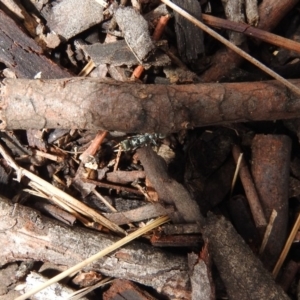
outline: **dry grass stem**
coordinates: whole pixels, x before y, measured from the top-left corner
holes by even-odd
[[[112,282],[113,280],[113,278],[109,277],[106,278],[97,283],[92,286],[84,288],[78,291],[77,291],[68,297],[67,299],[75,300],[79,300],[80,299],[85,295],[89,293],[95,289]]]
[[[260,256],[262,254],[266,246],[273,227],[274,222],[277,216],[277,211],[273,209],[267,226],[266,229],[261,246],[259,252]]]
[[[285,38],[280,36],[258,28],[248,25],[250,24],[239,23],[224,19],[205,14],[202,14],[203,21],[208,25],[213,27],[222,28],[238,32],[240,32],[253,38],[255,38],[273,45],[294,51],[300,52],[300,43],[290,39]]]
[[[169,217],[165,216],[157,219],[151,223],[146,225],[145,227],[139,229],[132,233],[115,243],[85,260],[63,272],[37,287],[17,298],[14,300],[26,300],[26,299],[40,291],[54,283],[55,283],[76,272],[77,272],[89,264],[116,250],[121,247],[133,240],[137,238],[159,226],[169,221]]]
[[[300,214],[298,214],[296,221],[292,229],[284,247],[278,260],[274,268],[272,273],[275,278],[276,278],[283,263],[289,251],[291,246],[300,227]]]
[[[263,64],[244,51],[239,48],[233,44],[213,30],[191,15],[173,3],[169,0],[160,0],[164,3],[178,13],[187,19],[207,33],[216,39],[251,63],[262,70],[269,75],[280,82],[287,87],[292,91],[299,95],[300,95],[300,88],[299,88]]]
[[[49,183],[33,173],[17,165],[4,148],[0,144],[0,152],[3,157],[12,168],[16,170],[17,174],[17,180],[20,181],[21,177],[25,176],[40,186],[46,194],[50,195],[59,199],[61,199],[69,206],[78,212],[92,219],[93,221],[98,223],[119,234],[126,235],[126,232],[122,228],[115,224],[110,221],[94,210],[84,204],[78,200],[66,193]]]
[[[236,183],[237,178],[239,173],[242,160],[243,156],[243,153],[240,153],[239,156],[236,166],[235,171],[232,182],[231,186],[231,190],[230,195],[232,195],[233,190]]]

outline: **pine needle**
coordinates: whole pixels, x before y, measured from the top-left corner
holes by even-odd
[[[251,63],[272,77],[280,82],[287,87],[292,91],[299,95],[300,95],[300,88],[290,82],[263,64],[241,49],[233,44],[229,41],[207,26],[203,23],[169,0],[160,0],[164,3],[178,13],[190,21],[204,31],[216,39]]]
[[[151,230],[169,221],[169,217],[167,216],[157,218],[155,221],[154,221],[144,227],[139,229],[120,240],[90,257],[74,266],[63,272],[37,287],[22,295],[16,298],[15,300],[25,300],[31,296],[49,286],[54,283],[55,283],[76,272],[77,272],[89,264],[105,256],[121,247]]]

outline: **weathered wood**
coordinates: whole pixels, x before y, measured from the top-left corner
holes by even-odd
[[[127,280],[125,280],[115,279],[110,288],[103,294],[103,299],[106,300],[133,300],[131,299],[138,300],[155,300],[158,298],[155,298],[149,294],[145,291],[141,290],[138,286],[131,282]]]
[[[254,255],[242,239],[236,232],[230,222],[223,217],[220,217],[210,214],[207,219],[207,223],[204,229],[204,237],[208,239],[209,248],[209,252],[213,259],[219,271],[226,288],[229,299],[234,300],[284,300],[288,300],[289,298],[280,287],[276,285],[270,273],[264,268],[262,264]]]
[[[291,139],[285,135],[256,135],[253,140],[252,145],[252,172],[253,178],[258,195],[267,220],[269,220],[274,208],[277,213],[267,245],[262,255],[262,259],[266,266],[270,271],[274,267],[279,256],[286,241],[289,215],[288,208],[288,193],[290,169],[291,145]]]
[[[227,19],[238,23],[245,23],[245,16],[243,12],[244,1],[238,0],[222,0],[222,2],[224,9],[225,14]],[[229,40],[233,43],[238,46],[245,42],[245,36],[241,33],[231,31],[228,32],[229,38]]]
[[[281,20],[298,2],[298,0],[264,0],[259,7],[259,21],[258,28],[268,31],[270,31],[276,27]],[[224,76],[228,76],[233,69],[238,67],[243,61],[243,58],[229,50],[223,48],[215,54],[213,58],[212,57],[211,67],[202,74],[201,75],[201,80],[204,82],[212,82],[217,81],[224,77]]]
[[[190,128],[215,124],[261,120],[271,120],[295,118],[300,116],[300,99],[280,84],[274,81],[265,82],[181,85],[148,85],[107,81],[101,81],[91,78],[68,78],[66,79],[42,80],[12,79],[5,79],[0,84],[0,101],[1,111],[0,116],[1,124],[0,129],[16,129],[69,128],[114,130],[126,132],[151,132],[168,133]],[[293,82],[300,85],[299,81]]]
[[[152,40],[150,35],[147,21],[141,15],[138,11],[131,7],[120,7],[115,12],[116,23],[117,22],[124,35],[124,38],[136,57],[141,61],[145,60],[149,55],[156,48]]]
[[[0,196],[0,240],[2,241],[0,245],[0,266],[10,262],[32,259],[38,261],[50,262],[60,265],[64,265],[70,267],[80,262],[110,245],[120,238],[79,227],[70,227],[48,218],[42,216],[34,210],[20,205],[14,206],[6,199]],[[178,255],[165,252],[145,244],[137,242],[133,242],[128,246],[122,248],[94,263],[89,267],[105,275],[120,278],[131,280],[150,286],[172,298],[179,298],[188,299],[190,292],[187,261],[185,257]]]
[[[137,153],[141,162],[143,166],[147,177],[155,189],[159,196],[160,201],[175,206],[178,211],[172,212],[169,216],[173,222],[178,223],[196,223],[203,224],[203,217],[201,216],[199,208],[195,200],[191,198],[191,197],[187,190],[179,183],[173,179],[167,174],[167,170],[166,165],[163,159],[155,153],[153,149],[149,147],[144,147],[137,150]]]
[[[197,59],[204,53],[203,37],[203,33],[201,29],[197,27],[189,21],[177,13],[175,11],[175,28],[177,41],[177,45],[179,53],[182,59],[186,62],[191,63]],[[195,0],[174,0],[173,2],[186,11],[198,19],[202,20],[201,13],[202,15],[201,7],[199,2]]]
[[[63,69],[54,63],[49,59],[43,55],[43,50],[37,45],[35,41],[31,38],[8,16],[0,9],[0,62],[4,63],[9,68],[20,78],[34,78],[40,71],[40,78],[46,79],[51,78],[64,78],[72,76],[68,71]]]
[[[95,25],[100,23],[103,19],[103,7],[97,1],[91,0],[86,0],[84,3],[80,0],[65,0],[63,1],[50,1],[52,2],[42,6],[41,14],[46,20],[49,28],[63,39],[67,40],[89,28]],[[40,1],[30,1],[38,8],[40,8]]]
[[[153,218],[173,213],[174,211],[173,207],[164,208],[163,206],[157,203],[153,204],[149,204],[142,206],[138,208],[127,211],[124,211],[112,213],[103,213],[104,216],[111,221],[118,225],[128,224],[132,222],[137,222],[150,219]]]

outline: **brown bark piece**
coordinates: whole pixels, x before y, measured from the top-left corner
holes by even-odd
[[[197,59],[200,55],[204,53],[203,36],[202,30],[180,15],[178,13],[174,12],[176,24],[175,25],[176,34],[178,51],[183,61],[190,63]],[[173,2],[186,11],[195,17],[201,19],[201,13],[202,15],[201,7],[199,2],[195,0],[174,0]]]
[[[118,279],[113,282],[111,287],[103,294],[103,300],[155,300],[156,298],[152,296],[148,293],[144,291],[141,290],[138,286],[131,282],[127,280],[122,280]]]
[[[299,269],[299,267],[298,263],[292,260],[290,260],[286,265],[283,271],[282,275],[278,281],[278,284],[282,287],[284,291],[288,291],[288,290],[293,282],[294,281]]]
[[[191,197],[187,190],[180,184],[169,176],[167,172],[165,161],[159,156],[149,147],[144,147],[137,150],[138,155],[141,162],[144,168],[146,175],[154,187],[159,196],[159,200],[168,204],[175,205],[177,212],[170,214],[170,218],[172,218],[175,223],[185,222],[188,223],[198,223],[202,224],[204,218],[201,216],[199,208],[197,204]]]
[[[44,79],[55,78],[61,78],[70,77],[71,75],[68,71],[61,68],[43,55],[42,50],[35,42],[35,41],[28,36],[18,26],[15,22],[2,11],[0,9],[0,62],[4,63],[8,67],[15,73],[17,77],[24,78],[33,78],[41,71],[40,77]]]
[[[258,247],[258,246],[261,241],[261,237],[265,231],[260,232],[262,235],[260,236],[253,220],[253,216],[252,216],[248,201],[243,195],[236,195],[228,201],[227,205],[231,220],[238,233],[240,234],[247,244]]]
[[[103,64],[109,64],[113,66],[120,66],[125,65],[130,67],[136,65],[140,63],[134,54],[130,49],[125,41],[121,40],[116,42],[104,44],[97,43],[90,45],[86,45],[82,47],[86,52],[92,59],[96,66]],[[169,65],[171,61],[168,56],[162,53],[157,52],[154,58],[147,60],[147,63],[143,63],[143,66],[147,67],[154,66],[164,66]]]
[[[69,79],[39,80],[15,79],[6,79],[0,82],[1,124],[0,129],[36,129],[49,128],[90,129],[129,132],[151,132],[168,133],[199,126],[232,122],[285,119],[299,117],[300,102],[299,97],[291,95],[290,91],[275,81],[246,83],[206,84],[169,86],[165,85],[148,85],[108,81],[101,81],[91,78],[73,78]],[[293,82],[299,85],[299,80]]]
[[[211,15],[206,14],[202,14],[202,17],[205,24],[218,28],[222,28],[231,30],[242,33],[246,35],[267,43],[278,46],[279,47],[283,47],[278,51],[280,52],[276,55],[276,59],[282,64],[294,57],[298,57],[300,50],[300,45],[296,37],[287,38],[250,26],[247,24],[234,22],[220,18],[215,17]]]
[[[58,1],[55,3],[44,7],[41,12],[47,21],[47,26],[58,35],[62,38],[66,40],[71,38],[89,28],[95,25],[100,23],[103,19],[103,8],[97,1],[93,0],[87,0],[83,2],[80,0],[64,0],[62,1]]]
[[[47,152],[48,148],[48,146],[45,140],[44,139],[44,133],[42,130],[30,129],[26,131],[26,132],[28,144],[32,149],[36,148],[42,151]]]
[[[86,287],[91,286],[103,279],[103,276],[97,272],[93,271],[89,271],[87,272],[81,272],[75,276],[72,280],[72,284],[73,283],[81,287]]]
[[[116,237],[89,230],[85,228],[67,226],[56,221],[42,216],[32,209],[19,205],[15,208],[6,198],[0,197],[0,239],[2,242],[0,245],[0,266],[13,261],[32,259],[38,261],[49,261],[55,264],[71,267],[110,245],[120,239]],[[138,242],[132,242],[130,245],[119,249],[112,254],[97,261],[88,267],[107,276],[122,278],[135,281],[145,285],[150,286],[171,298],[182,298],[187,299],[190,293],[187,262],[184,256],[168,253]]]
[[[115,13],[115,17],[118,24],[121,30],[123,31],[126,42],[137,58],[141,61],[145,60],[149,55],[155,48],[149,33],[148,24],[146,20],[142,17],[138,11],[131,7],[119,7]]]
[[[252,173],[256,188],[267,220],[269,220],[273,209],[277,212],[277,216],[274,222],[272,230],[262,258],[267,268],[272,270],[278,258],[286,240],[288,221],[288,195],[291,148],[291,141],[288,136],[280,135],[256,135],[253,140],[252,145]]]
[[[260,21],[258,25],[258,28],[268,31],[271,31],[281,20],[298,2],[297,0],[264,0],[259,7],[259,17]],[[237,54],[230,50],[222,49],[216,53],[213,58],[211,67],[201,75],[201,80],[204,82],[212,82],[220,80],[223,77],[228,75],[233,69],[237,67],[242,63],[243,59]]]
[[[106,175],[106,179],[111,182],[115,183],[124,184],[128,184],[136,180],[145,178],[145,172],[143,171],[124,171],[116,170],[118,171],[111,172],[107,172]]]
[[[207,219],[206,225],[204,228],[204,237],[208,239],[210,253],[219,271],[226,288],[229,299],[234,300],[284,300],[289,298],[280,287],[276,285],[270,273],[264,268],[262,264],[253,254],[249,248],[242,239],[236,232],[231,224],[224,217],[220,217],[210,214]]]
[[[247,165],[244,159],[242,158],[239,169],[239,175],[245,191],[247,198],[252,214],[254,220],[257,228],[263,232],[267,225],[267,221],[264,214],[262,205],[258,195],[252,178]],[[241,150],[239,146],[235,145],[232,150],[232,153],[235,161],[237,164],[240,154],[241,154]]]
[[[165,215],[170,214],[174,212],[174,210],[172,207],[168,208],[165,208],[161,205],[157,203],[155,204],[151,204],[145,205],[135,209],[129,211],[125,211],[113,213],[103,213],[104,216],[111,221],[118,225],[128,224],[132,222],[138,222],[143,220],[147,220],[152,218]]]
[[[299,1],[297,0],[267,0],[263,1],[262,1],[258,8],[259,18],[259,22],[257,27],[266,31],[272,31],[278,24],[282,19]]]

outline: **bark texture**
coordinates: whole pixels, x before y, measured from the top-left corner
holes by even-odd
[[[259,21],[258,28],[266,31],[270,31],[276,27],[284,16],[298,3],[298,0],[264,0],[259,7]],[[211,67],[201,75],[201,80],[204,82],[212,82],[217,81],[221,79],[225,76],[229,76],[230,72],[235,68],[236,68],[243,62],[243,58],[234,52],[230,50],[224,49],[220,49],[214,56],[211,63]]]
[[[276,285],[270,273],[264,268],[262,264],[253,254],[250,249],[236,232],[231,224],[224,217],[220,217],[210,214],[207,219],[207,224],[204,230],[204,235],[208,240],[210,252],[223,280],[228,294],[228,298],[232,300],[284,300],[289,298],[280,287]]]
[[[0,11],[0,61],[12,70],[18,78],[33,78],[40,72],[41,78],[64,78],[72,76],[68,71],[60,67],[54,63],[43,54],[43,51],[39,45],[31,38],[8,16],[1,10]]]
[[[269,220],[273,209],[277,212],[277,216],[274,222],[269,239],[262,257],[266,267],[270,270],[272,270],[279,256],[286,241],[287,235],[289,214],[288,209],[289,203],[288,199],[290,167],[291,151],[291,140],[288,136],[282,135],[264,135],[260,134],[255,136],[252,143],[252,173],[256,188],[267,220]]]
[[[178,211],[172,212],[168,215],[174,223],[198,223],[203,224],[204,220],[200,213],[199,207],[195,201],[184,187],[184,186],[173,179],[167,174],[167,166],[164,160],[150,147],[143,147],[137,150],[137,153],[145,171],[146,175],[155,189],[159,196],[160,201],[165,202],[163,203],[174,205]]]
[[[222,123],[296,118],[300,116],[300,100],[298,96],[293,96],[289,90],[275,81],[244,83],[227,83],[180,85],[147,85],[131,83],[123,83],[111,81],[101,81],[90,78],[68,78],[66,79],[42,80],[14,79],[6,79],[0,83],[0,104],[1,110],[0,117],[1,123],[0,129],[23,129],[62,128],[99,129],[111,131],[115,130],[126,132],[152,132],[165,133],[176,132],[183,129]],[[294,83],[300,84],[299,80]]]
[[[0,245],[0,266],[10,262],[32,259],[36,261],[50,262],[60,265],[64,265],[70,267],[89,257],[110,245],[119,239],[116,237],[78,227],[70,227],[42,216],[34,210],[20,205],[14,206],[6,199],[0,196],[0,240],[2,241]],[[189,298],[190,292],[187,261],[186,257],[165,252],[153,247],[137,242],[133,242],[129,245],[120,249],[92,264],[89,268],[93,269],[100,272],[104,275],[132,280],[152,287],[158,291],[163,293],[171,298]]]

